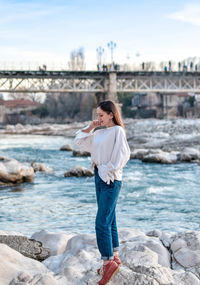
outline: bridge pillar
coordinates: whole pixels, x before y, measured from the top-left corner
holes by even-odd
[[[115,72],[110,72],[109,74],[109,78],[107,82],[106,91],[107,89],[106,96],[106,100],[111,100],[115,102],[116,103],[118,103],[117,92],[117,73]]]

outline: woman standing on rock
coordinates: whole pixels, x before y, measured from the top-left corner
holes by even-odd
[[[98,209],[96,217],[96,224],[95,224],[97,243],[101,256],[101,258],[104,262],[103,267],[97,270],[98,274],[102,274],[102,278],[99,282],[99,285],[107,284],[112,277],[118,272],[121,262],[118,256],[118,252],[119,244],[115,210],[117,201],[121,186],[122,180],[122,170],[129,159],[130,155],[130,150],[128,145],[122,120],[116,104],[111,101],[102,101],[97,108],[97,120],[92,121],[90,125],[81,130],[78,131],[75,138],[75,144],[79,146],[81,150],[91,152],[92,167],[95,172],[95,178],[96,194]],[[95,131],[95,132],[92,131],[97,127],[105,127]]]

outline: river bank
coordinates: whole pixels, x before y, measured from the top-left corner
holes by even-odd
[[[200,131],[200,119],[171,119],[167,120],[149,119],[125,119],[124,122],[126,128],[127,136],[131,146],[134,148],[144,147],[145,148],[149,147],[154,148],[163,148],[166,146],[170,147],[173,150],[180,150],[186,146],[194,146],[199,143]],[[52,124],[30,125],[23,125],[19,124],[15,125],[9,125],[5,126],[0,129],[0,134],[29,134],[46,135],[59,136],[74,137],[76,131],[90,123],[90,120],[85,122],[77,122],[66,124]]]
[[[132,153],[131,158],[135,159],[139,159],[145,162],[171,163],[184,162],[195,162],[200,163],[200,119],[173,119],[169,120],[145,119],[136,120],[134,119],[125,119],[124,121],[126,129],[127,137]],[[62,136],[72,138],[74,137],[77,130],[82,128],[91,122],[75,122],[63,125],[55,124],[44,124],[35,126],[29,125],[24,126],[19,124],[15,125],[8,125],[3,129],[0,130],[0,135],[9,134],[27,134],[55,136]]]
[[[8,232],[0,232],[0,238],[4,240],[0,245],[0,285],[81,285],[92,285],[97,284],[101,277],[97,274],[97,270],[102,264],[96,242],[95,234],[82,234],[72,235],[66,232],[56,233],[42,230],[33,234],[30,240],[24,239],[20,233]],[[134,284],[141,285],[200,285],[200,232],[191,231],[176,233],[169,233],[156,230],[145,233],[137,229],[120,229],[119,233],[120,247],[119,254],[122,264],[119,271],[109,283],[111,285],[130,285]],[[26,242],[40,244],[50,257],[46,256],[45,261],[39,262],[35,254],[38,247],[26,248]],[[17,240],[17,245],[14,241],[12,240]]]

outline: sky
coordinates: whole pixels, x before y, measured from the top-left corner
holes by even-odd
[[[96,69],[97,59],[96,49],[101,46],[104,50],[103,59],[108,64],[111,60],[111,52],[107,45],[111,41],[117,44],[113,52],[114,62],[121,64],[129,62],[130,64],[145,61],[166,61],[171,60],[178,61],[190,57],[200,57],[200,0],[139,0],[66,0],[43,0],[39,1],[7,0],[8,1],[0,0],[0,64],[16,63],[24,65],[29,62],[34,63],[59,63],[67,68],[71,51],[83,47],[85,52],[86,69]]]

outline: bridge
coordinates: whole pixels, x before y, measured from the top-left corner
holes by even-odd
[[[157,92],[172,93],[185,92],[200,93],[200,72],[171,72],[139,71],[135,72],[115,71],[50,71],[46,70],[30,71],[22,71],[0,71],[0,93],[8,92],[11,93],[23,92],[34,93],[42,92],[49,93],[76,92],[82,93],[86,92],[106,94],[106,97],[112,100],[115,100],[117,92],[130,92],[134,93],[151,92]]]

